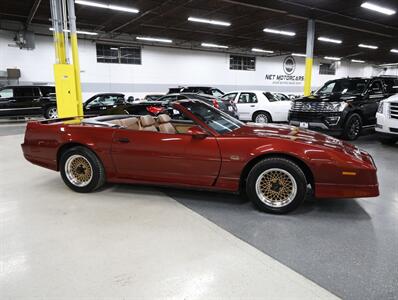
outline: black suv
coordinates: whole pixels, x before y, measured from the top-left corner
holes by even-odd
[[[46,118],[52,107],[56,107],[56,102],[48,95],[56,92],[54,86],[48,86],[30,85],[28,86],[7,86],[0,89],[0,117],[6,117],[33,116],[44,115]]]
[[[363,127],[374,127],[376,123],[376,114],[378,107],[380,101],[398,92],[398,77],[379,76],[372,78],[345,78],[328,81],[319,90],[307,97],[300,98],[293,101],[288,118],[291,125],[323,131],[336,135],[348,140],[355,140],[360,134]]]

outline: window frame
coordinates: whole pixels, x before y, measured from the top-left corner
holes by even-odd
[[[96,43],[96,59],[97,63],[117,64],[138,65],[142,65],[142,47],[127,46],[119,45],[114,45],[103,43]],[[123,54],[123,50],[128,49],[132,50],[132,53]],[[131,58],[127,58],[123,56],[130,55],[134,55],[133,51],[137,51],[136,55]],[[114,51],[114,56],[112,56],[112,51]]]
[[[256,57],[254,56],[250,56],[240,55],[230,54],[229,64],[229,68],[230,70],[247,71],[256,71]],[[252,64],[253,68],[250,68],[251,64],[246,62],[245,64],[245,60],[249,60],[248,61],[252,60],[254,61]]]
[[[255,104],[259,103],[259,100],[256,93],[250,92],[241,92],[239,95],[238,99],[237,97],[237,102],[235,103],[240,104]],[[250,94],[254,95],[256,99],[256,101],[254,102],[239,102],[241,97],[244,94],[248,94],[250,98]]]

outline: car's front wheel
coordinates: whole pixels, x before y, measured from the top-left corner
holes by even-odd
[[[54,119],[58,118],[57,109],[57,107],[55,106],[50,106],[45,109],[44,116],[47,119]]]
[[[266,158],[255,165],[249,173],[246,184],[246,192],[250,200],[262,211],[270,213],[280,214],[287,213],[296,209],[303,201],[305,197],[307,189],[307,183],[305,175],[298,165],[292,161],[284,158]]]
[[[344,128],[344,132],[342,136],[344,139],[349,140],[355,140],[360,136],[362,129],[362,119],[360,115],[356,113],[350,115],[345,124]]]
[[[61,155],[59,166],[62,179],[68,187],[77,192],[84,193],[91,192],[102,186],[105,182],[105,170],[99,158],[90,150],[81,146],[78,146],[65,150]]]

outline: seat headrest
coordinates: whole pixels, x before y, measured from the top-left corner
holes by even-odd
[[[155,124],[155,120],[152,116],[148,115],[145,115],[140,117],[140,121],[142,126],[145,127],[151,126]]]
[[[134,117],[131,117],[123,119],[120,120],[122,125],[126,127],[132,126],[133,125],[138,124],[138,118]]]
[[[158,121],[160,124],[165,123],[171,122],[170,121],[171,119],[169,115],[165,114],[162,114],[158,115]]]

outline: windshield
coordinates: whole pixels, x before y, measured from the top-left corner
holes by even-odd
[[[193,114],[205,123],[214,130],[220,134],[231,132],[236,129],[240,128],[245,125],[238,120],[233,118],[226,114],[216,109],[211,106],[204,103],[196,102],[182,102],[180,104],[189,110]]]
[[[316,92],[317,95],[332,94],[360,94],[364,92],[369,82],[369,79],[341,79],[337,80],[331,81],[328,82]]]

